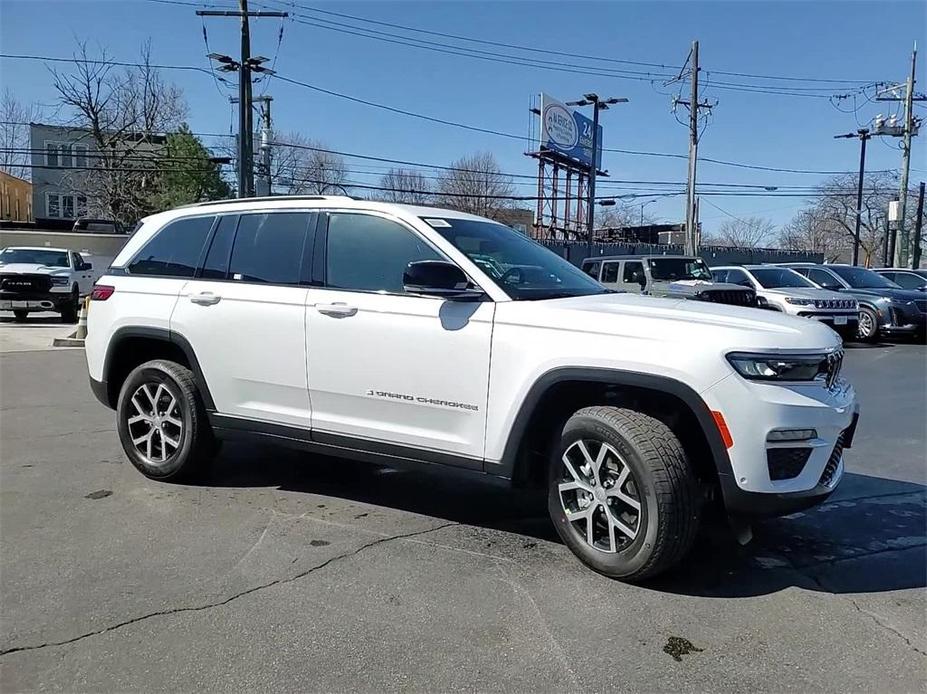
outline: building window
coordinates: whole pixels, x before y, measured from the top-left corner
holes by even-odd
[[[87,216],[87,199],[85,195],[76,194],[46,193],[46,216],[49,218],[70,219]]]
[[[45,142],[46,162],[46,167],[63,168],[85,168],[87,165],[88,153],[88,146],[84,144],[76,144],[56,142]]]

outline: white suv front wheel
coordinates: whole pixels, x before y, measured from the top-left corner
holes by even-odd
[[[176,481],[190,478],[210,459],[215,448],[206,413],[192,372],[184,366],[168,360],[153,360],[140,365],[129,374],[122,386],[117,406],[117,425],[119,437],[126,455],[135,467],[146,476],[153,479]]]
[[[667,426],[655,418],[633,410],[607,406],[580,409],[567,421],[549,466],[548,510],[560,537],[581,561],[602,574],[628,581],[645,579],[663,571],[680,560],[690,548],[699,526],[700,506],[698,485],[679,440]]]

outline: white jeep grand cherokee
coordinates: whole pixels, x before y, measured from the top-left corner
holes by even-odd
[[[215,454],[217,439],[243,432],[304,449],[392,465],[438,464],[547,487],[549,513],[562,539],[583,562],[603,574],[628,580],[650,577],[677,562],[690,547],[706,503],[721,503],[732,517],[785,514],[819,503],[831,493],[843,475],[842,450],[850,445],[858,415],[853,388],[840,378],[841,340],[831,329],[810,321],[750,308],[612,293],[560,257],[501,224],[460,212],[332,197],[280,197],[203,204],[154,215],[145,221],[94,288],[86,350],[92,389],[100,401],[116,409],[119,437],[129,459],[143,474],[158,480],[177,480],[194,473]]]

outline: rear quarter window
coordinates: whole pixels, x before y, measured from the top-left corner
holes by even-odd
[[[215,219],[214,215],[181,219],[171,222],[159,231],[142,248],[127,266],[127,270],[131,275],[174,277],[193,277],[203,251],[204,244]]]

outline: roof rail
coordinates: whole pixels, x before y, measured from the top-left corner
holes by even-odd
[[[297,200],[316,201],[349,199],[354,200],[363,200],[363,198],[343,195],[277,195],[275,196],[252,197],[246,198],[235,198],[209,201],[189,204],[182,206],[176,209],[183,209],[233,203],[260,202],[271,201]]]

